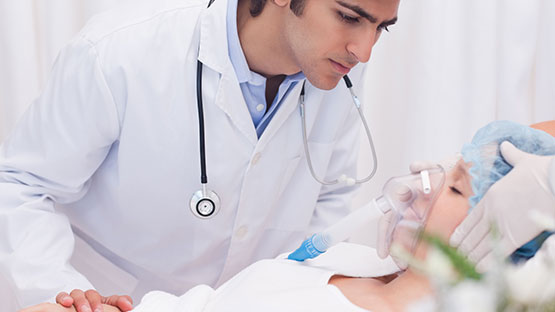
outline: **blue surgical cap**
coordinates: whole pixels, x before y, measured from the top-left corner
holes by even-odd
[[[481,200],[489,188],[497,181],[511,171],[512,167],[500,154],[500,144],[504,141],[508,141],[521,150],[530,153],[538,155],[555,155],[555,138],[543,131],[535,129],[509,121],[494,121],[477,131],[470,144],[465,144],[461,151],[464,161],[473,163],[469,173],[472,178],[472,188],[475,194],[469,200],[472,208]],[[518,249],[510,258],[516,262],[525,259],[531,258],[536,252],[547,237],[554,233],[548,232],[544,232],[525,245]]]

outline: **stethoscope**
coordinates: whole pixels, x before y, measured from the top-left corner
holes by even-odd
[[[205,143],[204,120],[202,93],[202,63],[198,60],[197,67],[197,99],[199,122],[199,141],[201,180],[202,188],[194,193],[190,202],[190,207],[193,214],[198,217],[203,219],[207,219],[217,214],[220,209],[220,198],[215,192],[207,188],[208,179],[206,169],[206,158]],[[314,171],[308,146],[306,130],[305,105],[305,87],[306,79],[303,83],[300,95],[300,112],[302,123],[302,132],[304,149],[308,166],[311,174],[316,181],[324,185],[334,185],[340,183],[344,183],[348,185],[361,184],[369,181],[375,175],[377,168],[377,159],[373,141],[371,135],[366,119],[362,111],[360,101],[352,89],[352,83],[346,74],[343,78],[351,95],[356,108],[363,124],[371,149],[373,160],[373,168],[370,174],[366,177],[362,179],[358,179],[352,178],[342,175],[337,179],[330,181],[326,181],[317,177]]]
[[[200,156],[201,184],[202,188],[193,194],[190,201],[190,207],[193,214],[202,219],[206,219],[210,218],[218,213],[221,206],[219,197],[214,191],[207,189],[208,177],[207,179],[204,122],[204,118],[202,96],[202,71],[203,65],[199,60],[197,63],[197,86],[196,90],[199,120],[199,148]],[[302,122],[302,132],[304,149],[309,170],[314,179],[318,182],[324,185],[334,185],[340,183],[344,183],[348,185],[361,184],[369,181],[375,175],[377,168],[377,159],[373,141],[371,135],[366,119],[362,111],[360,101],[352,89],[352,83],[346,74],[343,78],[349,91],[350,91],[353,101],[364,126],[365,130],[371,149],[373,160],[373,168],[370,174],[366,178],[360,179],[351,178],[343,175],[332,181],[326,181],[317,177],[314,171],[312,164],[307,141],[304,98],[306,79],[303,83],[300,95],[300,111]],[[209,7],[215,0],[210,0],[208,6]]]

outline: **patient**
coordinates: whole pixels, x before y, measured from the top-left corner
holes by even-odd
[[[216,290],[204,285],[197,286],[180,297],[161,292],[152,292],[146,295],[134,311],[318,311],[404,311],[413,303],[434,293],[429,279],[410,268],[402,273],[390,258],[381,261],[374,249],[365,246],[343,243],[332,248],[320,257],[301,263],[284,259],[262,260],[248,267]],[[492,177],[492,172],[499,173],[498,161],[505,162],[497,155],[493,164],[478,163],[492,161],[491,157],[475,157],[488,149],[484,145],[494,146],[494,156],[502,140],[508,139],[519,148],[538,154],[555,154],[555,139],[545,133],[511,123],[494,122],[479,131],[476,136],[491,137],[491,142],[480,142],[473,155],[468,145],[463,150],[463,157],[454,168],[447,172],[443,188],[431,210],[425,229],[427,233],[438,236],[446,241],[471,208],[470,198],[484,194],[474,194],[473,186],[487,182],[493,183],[501,177]],[[55,304],[42,304],[22,310],[22,312],[49,311],[75,311]],[[414,254],[417,259],[425,259],[428,247],[422,240],[417,246]],[[555,134],[555,121],[539,125]],[[114,307],[104,306],[105,311],[119,311]],[[468,171],[471,167],[480,168],[482,172]],[[475,163],[465,162],[471,158]],[[526,147],[519,144],[524,140]]]

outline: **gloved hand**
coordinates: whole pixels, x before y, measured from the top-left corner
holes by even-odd
[[[500,147],[501,153],[505,160],[514,167],[508,174],[492,186],[472,211],[456,229],[450,239],[450,244],[456,247],[472,261],[476,263],[478,271],[485,271],[493,261],[491,238],[489,233],[494,223],[501,239],[499,249],[501,256],[507,256],[545,230],[547,230],[532,217],[534,211],[538,214],[555,218],[555,196],[550,186],[549,175],[550,166],[555,166],[555,156],[541,156],[525,153],[507,141],[502,143]]]
[[[378,228],[377,251],[380,258],[384,259],[389,255],[390,251],[390,246],[387,240],[386,236],[389,225],[392,221],[393,216],[393,212],[389,211],[380,218],[378,222]],[[460,153],[458,153],[439,162],[439,163],[427,161],[416,161],[410,164],[409,169],[412,174],[418,173],[424,170],[435,168],[439,165],[444,168],[445,172],[453,168],[461,157]],[[407,268],[404,266],[399,263],[397,263],[401,269]]]

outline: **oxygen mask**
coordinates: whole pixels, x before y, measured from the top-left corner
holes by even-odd
[[[378,218],[384,214],[388,214],[386,223],[379,226],[386,226],[377,230],[386,235],[386,242],[389,246],[393,242],[400,244],[408,251],[413,252],[420,234],[424,227],[431,208],[442,188],[445,180],[445,170],[441,167],[421,171],[420,173],[391,178],[384,185],[382,195],[372,200],[370,204],[356,210],[322,232],[313,235],[304,241],[298,249],[289,255],[289,259],[301,261],[315,257],[326,251],[330,247],[348,238],[356,231],[369,224],[371,220]]]

